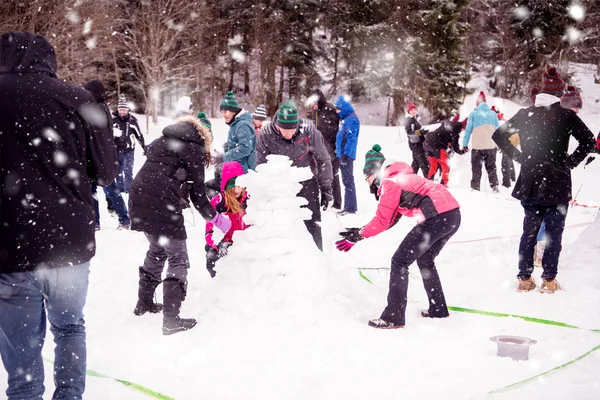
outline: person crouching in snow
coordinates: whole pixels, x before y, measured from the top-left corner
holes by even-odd
[[[169,261],[163,286],[163,334],[168,335],[193,328],[197,324],[194,318],[185,319],[179,317],[180,309],[187,292],[187,277],[189,262],[186,244],[187,235],[184,223],[181,186],[183,182],[191,183],[190,194],[191,202],[204,218],[212,223],[224,232],[230,231],[231,223],[227,217],[217,213],[211,205],[206,193],[204,183],[205,168],[210,158],[210,145],[212,141],[209,130],[196,118],[188,116],[164,128],[162,135],[150,145],[147,159],[133,181],[129,202],[133,230],[143,231],[150,245],[143,266],[139,268],[139,278],[138,301],[134,311],[137,316],[147,312],[158,313],[162,307],[153,300],[155,289],[161,282],[165,262]]]
[[[228,216],[232,223],[231,227],[225,234],[224,238],[217,244],[215,244],[212,237],[214,224],[211,222],[206,222],[206,267],[213,279],[217,273],[214,270],[215,265],[218,260],[226,255],[229,247],[233,244],[232,238],[235,231],[244,230],[248,227],[243,221],[243,216],[245,215],[246,203],[248,196],[245,189],[236,185],[236,178],[244,174],[243,168],[239,162],[234,161],[224,163],[222,168],[221,193],[216,196],[211,200],[211,204],[218,213]]]
[[[358,241],[375,236],[395,225],[402,216],[417,217],[418,224],[403,239],[391,260],[391,270],[387,305],[380,318],[368,321],[369,326],[380,329],[404,328],[409,275],[408,268],[415,260],[421,272],[425,290],[429,300],[429,309],[422,311],[421,316],[432,318],[445,318],[449,315],[442,287],[435,264],[435,259],[445,245],[458,229],[462,220],[458,203],[445,187],[415,174],[410,165],[403,162],[393,162],[385,168],[381,182],[378,176],[377,163],[365,168],[364,173],[371,188],[379,202],[376,215],[368,224],[361,228],[347,228],[346,232],[341,232],[342,239],[336,242],[337,249],[341,251],[349,251]]]
[[[459,147],[459,138],[462,127],[461,122],[445,120],[441,124],[436,130],[429,132],[425,135],[425,141],[422,143],[429,161],[430,168],[426,178],[433,180],[439,165],[442,171],[441,184],[448,187],[449,174],[450,168],[448,164],[448,158],[447,148],[450,146],[454,152],[461,155],[467,152]]]

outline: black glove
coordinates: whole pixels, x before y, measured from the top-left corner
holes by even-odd
[[[340,160],[340,164],[343,166],[346,166],[351,160],[351,158],[344,154],[344,156],[343,154]]]
[[[230,247],[232,243],[228,242],[220,242],[218,245],[218,250],[219,258],[225,257],[226,256],[228,252],[228,248]]]
[[[584,167],[591,163],[591,162],[595,160],[595,157],[591,156],[589,156],[588,159],[587,159],[585,164]]]
[[[148,149],[147,146],[142,146],[143,154],[143,155],[147,157],[148,153]]]
[[[332,189],[324,189],[322,190],[321,191],[321,200],[320,204],[324,212],[329,207],[329,205],[333,200],[333,196],[331,190]]]

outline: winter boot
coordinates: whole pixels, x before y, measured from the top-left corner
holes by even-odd
[[[517,291],[520,292],[526,292],[535,289],[536,285],[534,280],[531,276],[527,279],[518,278],[518,284]]]
[[[163,305],[159,303],[154,303],[154,295],[156,288],[161,282],[155,280],[141,267],[139,267],[138,301],[134,310],[134,315],[141,316],[147,312],[154,313],[158,313],[163,310]]]
[[[499,189],[498,186],[494,186],[493,185],[492,190],[494,193],[499,193]]]
[[[188,330],[192,328],[196,325],[197,321],[191,318],[188,319],[180,318],[179,314],[182,302],[185,298],[185,292],[181,282],[176,279],[169,278],[164,280],[163,285],[163,296],[164,300],[163,319],[163,335],[170,335],[179,332]]]
[[[368,324],[370,326],[377,329],[399,329],[404,328],[404,325],[396,325],[392,323],[379,318],[380,319],[374,319],[369,321]]]
[[[538,241],[534,249],[534,266],[537,267],[541,268],[542,264],[543,256],[545,248],[545,241]]]
[[[561,290],[561,287],[559,283],[556,279],[548,280],[544,279],[542,284],[540,288],[540,292],[543,293],[547,293],[551,294],[559,290]]]
[[[449,314],[444,316],[437,316],[431,315],[429,311],[427,310],[422,310],[421,312],[421,316],[424,318],[446,318],[450,315]]]

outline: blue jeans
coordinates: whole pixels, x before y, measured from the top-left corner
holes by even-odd
[[[521,201],[525,214],[523,225],[523,232],[520,240],[519,251],[519,269],[518,278],[527,279],[530,277],[534,269],[534,248],[538,239],[538,235],[543,222],[545,226],[545,234],[546,244],[542,261],[543,270],[542,279],[551,280],[557,276],[559,256],[562,249],[562,239],[568,207],[568,204],[560,205],[547,205],[529,201]]]
[[[117,153],[118,157],[118,165],[119,163],[118,173],[116,179],[118,187],[120,192],[129,193],[132,184],[133,178],[134,150],[130,150],[132,151],[120,152]]]
[[[103,188],[103,189],[108,200],[110,200],[113,207],[118,217],[120,225],[130,225],[130,219],[128,214],[128,210],[119,190],[117,181],[115,180],[108,186]]]
[[[353,174],[353,168],[354,160],[350,160],[344,164],[340,159],[340,168],[342,176],[342,182],[344,186],[345,190],[344,199],[344,205],[343,210],[353,213],[357,212],[357,200],[356,195],[355,184]]]
[[[83,315],[83,309],[86,301],[89,278],[89,262],[77,265],[50,269],[39,269],[33,272],[0,273],[0,351],[3,363],[8,375],[8,386],[6,393],[9,400],[24,399],[42,399],[44,391],[44,370],[42,352],[46,331],[46,314],[55,340],[54,369],[54,380],[56,388],[52,399],[81,399],[85,388],[86,360],[86,334]]]

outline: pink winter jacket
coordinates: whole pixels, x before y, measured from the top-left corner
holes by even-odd
[[[388,229],[396,223],[402,215],[409,217],[415,217],[419,223],[448,211],[459,208],[459,204],[444,186],[414,174],[411,166],[403,162],[395,162],[386,168],[382,182],[379,189],[380,198],[376,215],[360,232],[363,237],[368,238],[376,235]]]

